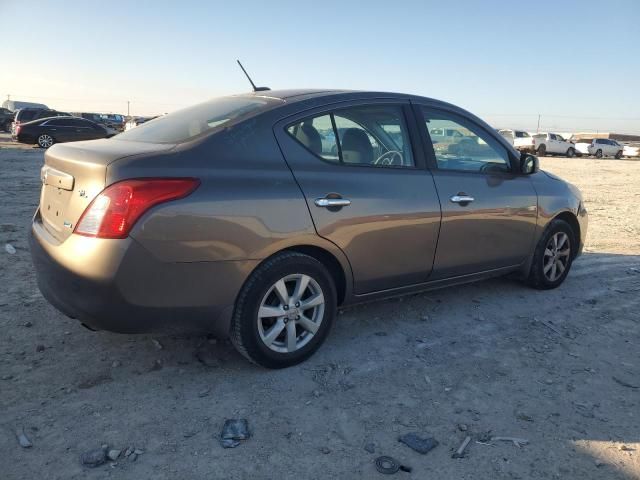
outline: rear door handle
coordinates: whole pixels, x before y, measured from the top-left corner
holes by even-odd
[[[328,198],[319,198],[314,201],[315,205],[319,207],[327,208],[334,207],[345,207],[351,205],[351,200],[343,198]]]
[[[452,203],[465,204],[473,202],[475,200],[474,197],[464,194],[459,194],[451,197],[450,200]]]

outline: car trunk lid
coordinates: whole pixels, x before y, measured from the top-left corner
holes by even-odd
[[[108,166],[119,159],[141,154],[158,153],[172,149],[175,145],[109,140],[88,141],[54,145],[45,154],[45,162],[41,172],[42,187],[40,202],[40,214],[45,228],[60,242],[64,241],[72,232],[81,215],[89,204],[106,186],[106,176]]]

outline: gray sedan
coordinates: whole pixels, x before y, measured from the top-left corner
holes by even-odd
[[[58,310],[92,328],[126,333],[197,330],[229,336],[239,351],[253,362],[271,368],[287,367],[307,359],[328,336],[338,306],[516,273],[533,288],[548,289],[561,285],[583,246],[587,228],[587,214],[579,190],[559,178],[539,170],[537,157],[519,153],[484,121],[453,105],[418,96],[370,92],[293,90],[269,91],[219,98],[161,117],[110,139],[55,145],[45,153],[40,204],[32,223],[31,250],[41,292]]]

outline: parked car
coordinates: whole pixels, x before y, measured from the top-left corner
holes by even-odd
[[[128,130],[136,127],[156,118],[158,117],[145,117],[137,116],[135,117],[129,117],[129,119],[125,122],[124,126],[124,130]]]
[[[614,157],[617,159],[622,158],[624,147],[615,140],[597,138],[592,140],[586,139],[580,139],[575,145],[577,150],[586,155],[591,155],[598,158],[602,158],[607,156]]]
[[[45,154],[40,205],[33,219],[30,246],[41,292],[55,307],[93,329],[129,332],[198,330],[229,336],[238,350],[251,361],[270,368],[288,367],[309,357],[326,338],[340,306],[518,272],[533,287],[546,290],[561,285],[582,248],[587,230],[587,214],[579,190],[557,177],[539,170],[537,156],[518,152],[485,122],[460,108],[436,100],[402,94],[337,91],[294,90],[261,92],[214,99],[167,115],[109,139],[52,146]],[[436,128],[457,130],[465,134],[445,149],[435,149],[429,132]],[[318,132],[333,128],[337,154]],[[371,138],[380,146],[375,153]]]
[[[537,155],[542,156],[549,154],[557,154],[564,155],[568,157],[574,157],[576,153],[575,145],[571,142],[565,139],[560,135],[553,133],[538,133],[533,135],[534,147]]]
[[[15,113],[5,108],[0,108],[0,130],[7,132],[11,132],[11,126]]]
[[[504,138],[510,137],[513,141],[513,146],[518,150],[524,152],[535,153],[535,148],[533,139],[529,133],[525,131],[521,130],[502,129],[498,131]]]
[[[70,116],[69,113],[49,109],[33,108],[25,108],[17,111],[14,118],[11,129],[13,138],[15,135],[15,131],[18,126],[24,123],[33,121],[39,119],[57,116]]]
[[[124,129],[124,118],[122,115],[108,114],[104,114],[89,112],[75,112],[71,115],[86,119],[103,125],[109,130],[116,134]]]
[[[640,157],[640,144],[630,144],[628,145],[624,145],[623,148],[623,156],[631,158]]]
[[[21,143],[32,144],[36,144],[42,148],[49,148],[55,143],[74,142],[84,140],[89,140],[105,138],[112,136],[104,126],[82,118],[76,117],[69,116],[65,117],[50,117],[21,124],[17,126],[14,135],[14,139]]]

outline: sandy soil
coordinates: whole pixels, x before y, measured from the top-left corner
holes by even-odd
[[[0,402],[0,477],[7,480],[36,478],[209,479],[386,478],[375,471],[373,459],[388,454],[413,468],[413,473],[397,473],[398,478],[471,479],[567,479],[640,478],[640,213],[640,161],[545,158],[541,166],[577,184],[584,191],[591,221],[586,252],[575,264],[566,284],[554,291],[538,292],[507,278],[377,303],[344,311],[324,347],[308,363],[282,371],[267,371],[248,364],[228,343],[197,337],[158,337],[92,333],[56,311],[37,293],[27,243],[28,226],[38,200],[41,150],[0,149]],[[138,448],[144,452],[90,470],[80,464],[80,454],[105,444],[114,449]],[[222,449],[217,440],[225,418],[248,418],[253,437],[234,449]],[[424,456],[396,441],[408,431],[434,436],[441,444]],[[518,436],[530,442],[520,448],[508,442],[476,442],[490,436]],[[468,433],[473,438],[464,459],[450,457]],[[22,427],[34,446],[21,449],[14,432]],[[17,248],[15,255],[5,252],[6,242]],[[373,442],[373,454],[363,448]]]

